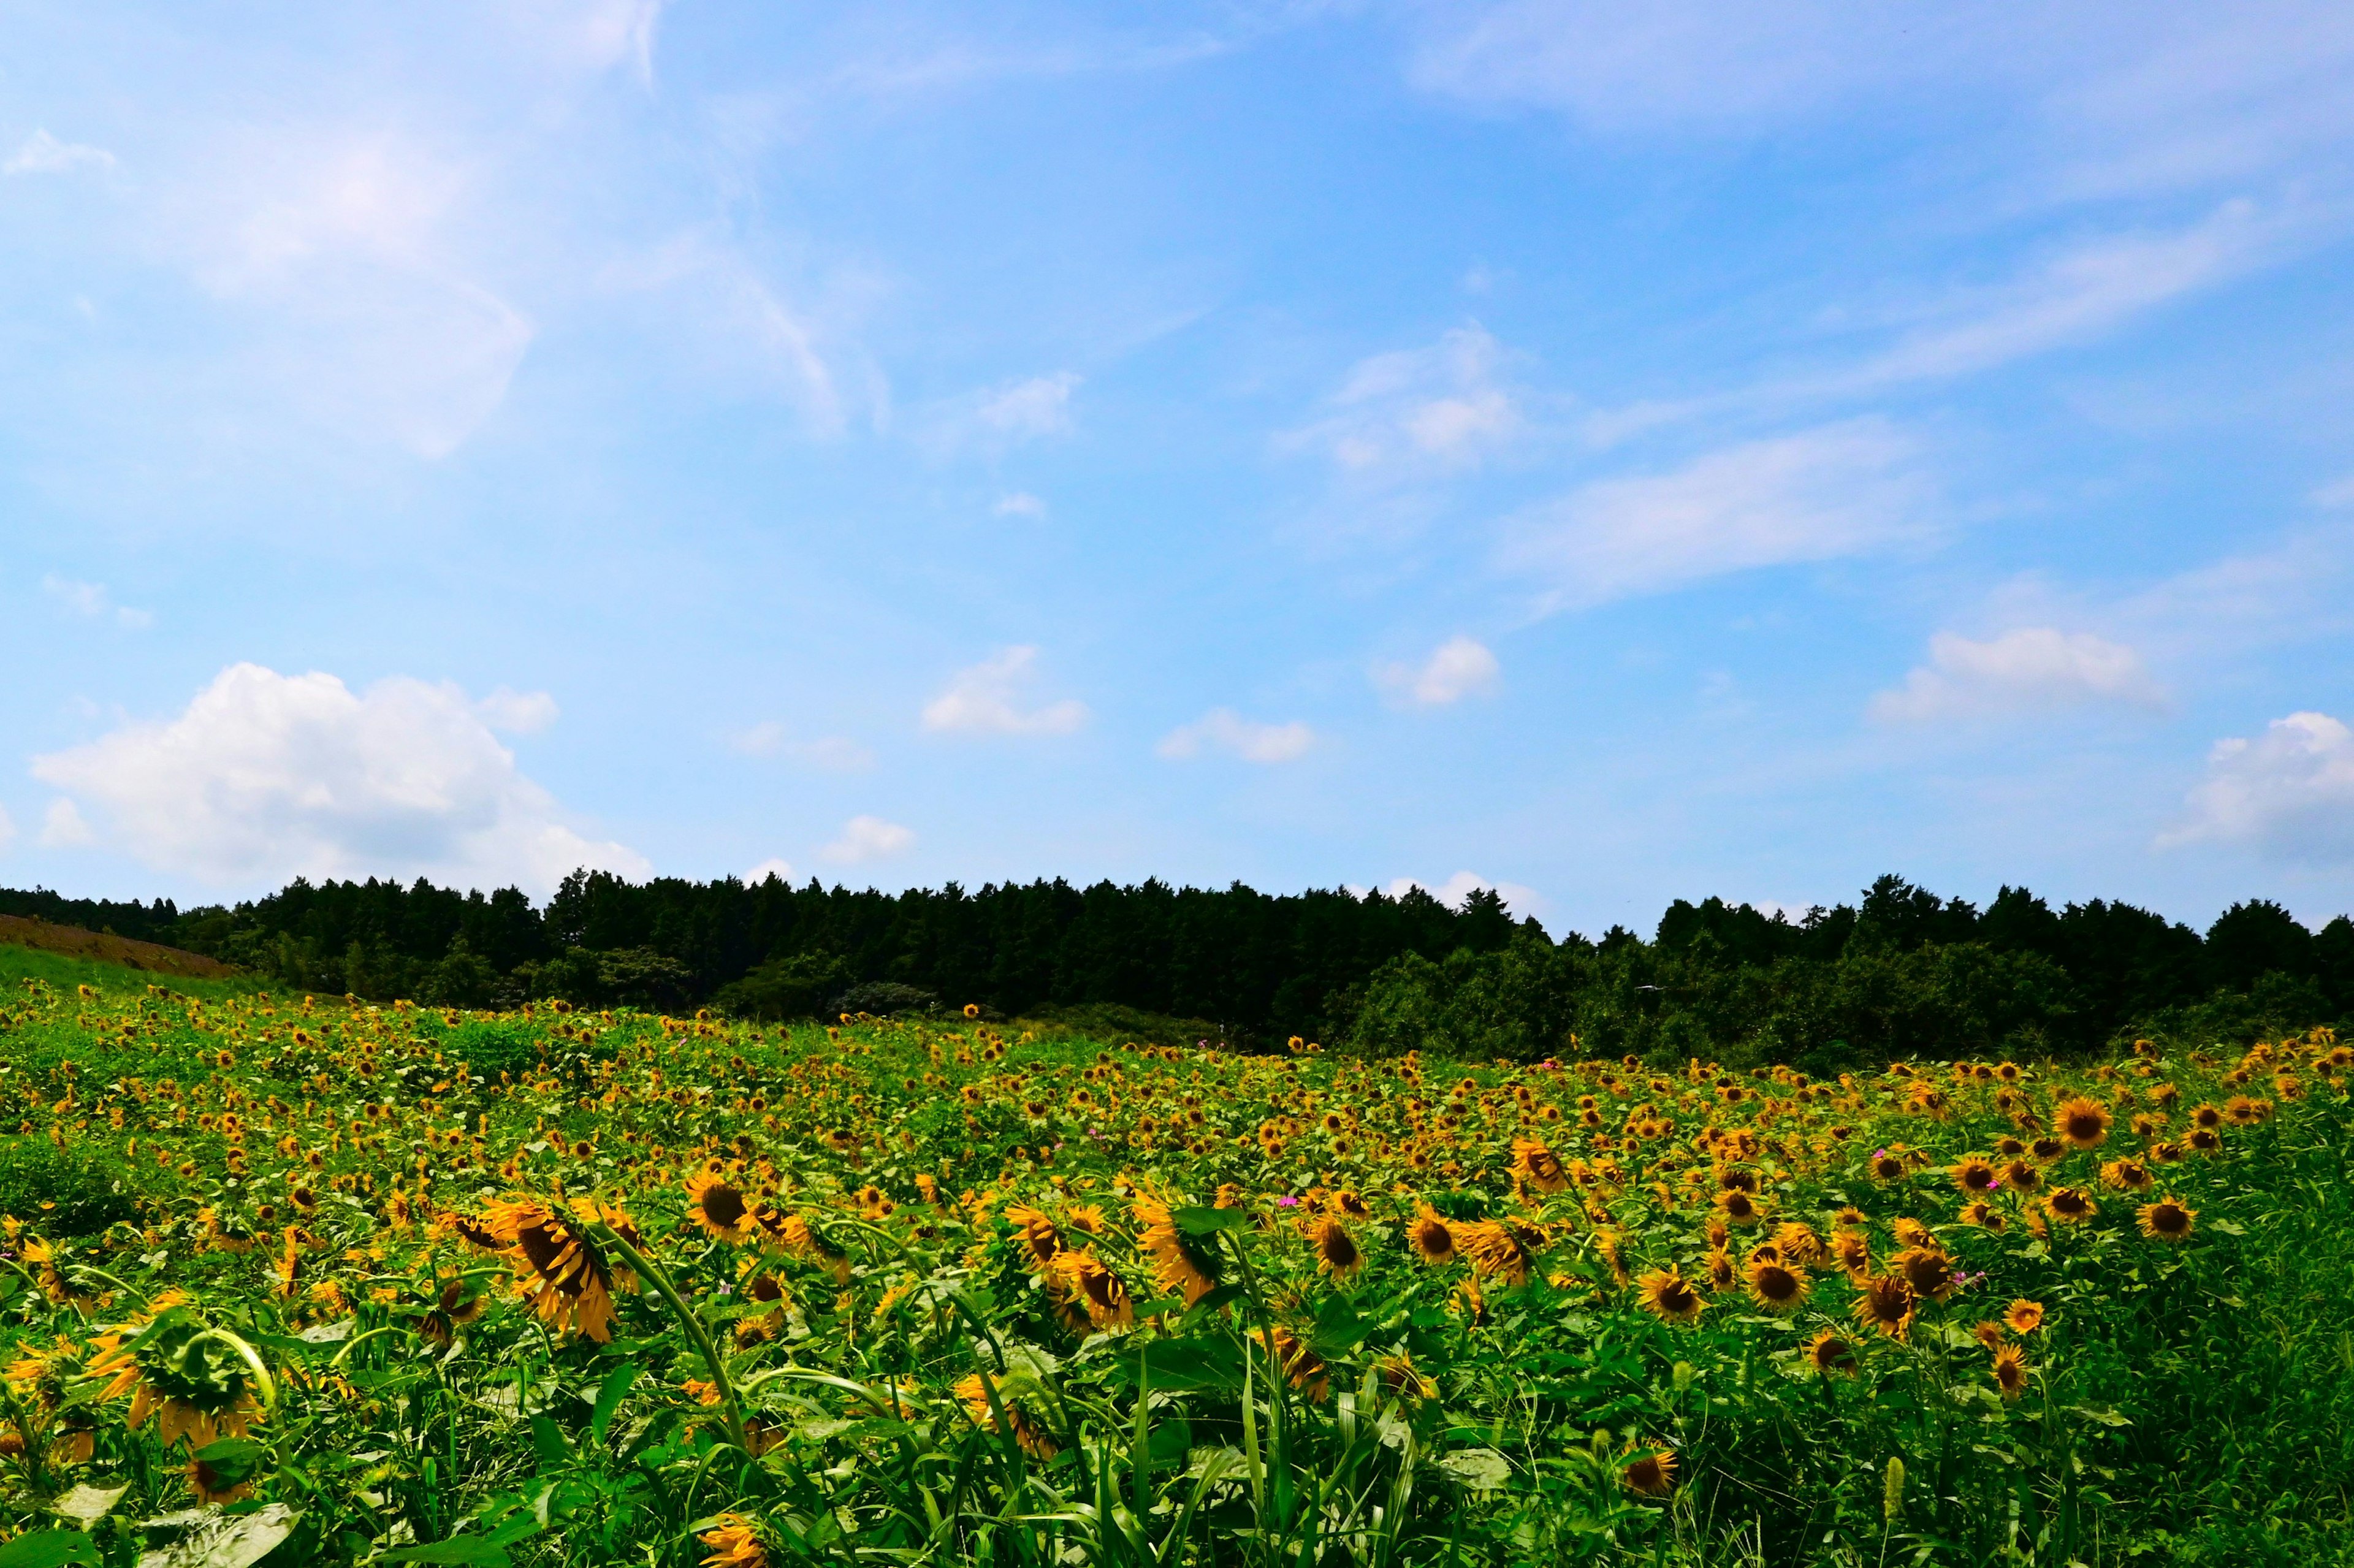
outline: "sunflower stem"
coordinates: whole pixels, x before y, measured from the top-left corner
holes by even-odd
[[[591,1224],[590,1233],[601,1243],[610,1245],[634,1271],[651,1283],[690,1337],[709,1369],[721,1397],[730,1439],[739,1448],[748,1451],[740,1403],[724,1361],[699,1319],[684,1300],[663,1270],[602,1220]]]

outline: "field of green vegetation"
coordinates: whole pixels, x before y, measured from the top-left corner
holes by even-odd
[[[0,1564],[775,1564],[2283,1563],[2354,1561],[2354,1184],[2347,1084],[2354,1054],[2326,1029],[2251,1043],[2151,1042],[2091,1059],[1909,1060],[1842,1073],[1715,1064],[1680,1051],[1512,1061],[1319,1049],[1301,1040],[1253,1054],[949,1012],[823,1027],[538,1001],[496,1012],[175,980],[0,947]]]

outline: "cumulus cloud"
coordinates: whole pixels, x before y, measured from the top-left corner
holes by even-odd
[[[1545,902],[1533,889],[1515,883],[1491,881],[1464,869],[1437,885],[1408,877],[1394,878],[1384,890],[1393,899],[1401,897],[1418,887],[1445,906],[1459,910],[1473,892],[1490,891],[1497,893],[1511,914],[1523,918],[1536,916]]]
[[[137,630],[153,625],[154,617],[150,611],[113,604],[104,585],[70,580],[50,574],[43,577],[43,592],[73,614],[89,619],[110,619],[123,628]]]
[[[1500,379],[1505,354],[1493,336],[1476,324],[1448,332],[1431,346],[1376,355],[1361,361],[1330,399],[1328,415],[1281,438],[1280,447],[1324,452],[1344,474],[1368,478],[1394,478],[1472,468],[1521,436],[1528,423],[1519,399]]]
[[[2221,739],[2210,751],[2206,779],[2188,793],[2186,818],[2158,836],[2160,849],[2204,841],[2243,844],[2285,861],[2340,862],[2354,858],[2354,729],[2327,714],[2306,710],[2272,722],[2261,736]]]
[[[1172,761],[1194,758],[1207,749],[1220,749],[1248,762],[1269,765],[1298,760],[1310,749],[1316,737],[1308,725],[1298,721],[1278,725],[1245,720],[1232,708],[1220,707],[1169,733],[1156,747],[1157,755]]]
[[[80,168],[112,168],[117,161],[112,154],[96,146],[62,142],[45,129],[36,129],[0,166],[0,175],[15,176],[66,174]]]
[[[70,799],[59,798],[51,801],[46,812],[40,842],[45,847],[62,848],[84,847],[94,842],[96,836],[81,815],[75,802]]]
[[[748,886],[757,886],[772,875],[790,885],[794,880],[794,869],[790,863],[780,858],[772,857],[759,863],[744,874],[742,881]]]
[[[1891,722],[1924,722],[2028,709],[2111,704],[2147,708],[2163,707],[2168,697],[2134,649],[2088,633],[2066,633],[2049,628],[2019,628],[1982,642],[1939,631],[1931,641],[1928,664],[1911,670],[1902,686],[1877,694],[1869,709],[1874,718]]]
[[[875,759],[871,750],[851,739],[828,736],[807,741],[794,739],[788,726],[777,720],[763,720],[727,736],[728,747],[745,756],[763,757],[782,755],[831,771],[850,771],[871,767]]]
[[[1491,695],[1500,682],[1500,665],[1490,650],[1469,636],[1457,636],[1440,646],[1421,664],[1392,663],[1375,667],[1374,683],[1398,705],[1432,706],[1449,705],[1469,695]]]
[[[512,881],[540,893],[584,864],[640,877],[652,871],[644,858],[619,843],[589,841],[573,829],[548,792],[522,774],[473,702],[458,687],[395,676],[356,694],[331,673],[288,676],[245,662],[227,669],[174,719],[130,723],[90,744],[36,758],[35,776],[100,810],[100,836],[153,866],[224,884],[380,874],[477,885]]]
[[[1005,649],[979,664],[955,673],[943,692],[922,708],[921,721],[926,731],[967,735],[1044,736],[1069,734],[1083,726],[1090,715],[1085,704],[1072,698],[1025,710],[1018,705],[1023,689],[1032,681],[1038,648],[1023,644]]]
[[[1917,464],[1918,444],[1881,418],[1864,418],[1712,451],[1670,473],[1602,480],[1522,513],[1508,524],[1503,556],[1506,567],[1544,579],[1547,608],[1575,607],[1668,589],[1740,570],[1840,557],[1877,549],[1919,531],[1929,487]]]
[[[860,863],[896,855],[912,848],[917,835],[910,829],[873,815],[862,814],[846,822],[837,839],[819,851],[823,859],[839,863]]]
[[[559,715],[559,708],[550,694],[544,692],[520,693],[504,685],[494,689],[476,705],[484,722],[491,729],[517,734],[535,734],[551,726]]]
[[[1036,495],[1026,493],[1013,493],[1003,496],[991,506],[992,515],[1006,516],[1043,517],[1047,510],[1044,503]]]

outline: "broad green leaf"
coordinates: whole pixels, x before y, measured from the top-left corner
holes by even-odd
[[[0,1568],[58,1568],[66,1564],[97,1564],[101,1561],[97,1547],[89,1537],[77,1531],[48,1531],[22,1536],[0,1547]]]
[[[1176,1226],[1189,1234],[1202,1235],[1241,1227],[1251,1223],[1255,1215],[1248,1210],[1187,1207],[1173,1211],[1171,1217]]]
[[[642,1374],[642,1369],[633,1363],[625,1363],[608,1376],[601,1384],[595,1403],[591,1425],[593,1442],[603,1445],[611,1421],[631,1387]]]
[[[483,1564],[490,1568],[504,1568],[512,1560],[501,1545],[484,1537],[460,1537],[428,1545],[385,1552],[380,1559],[385,1562],[437,1564]]]
[[[103,1489],[84,1482],[51,1501],[50,1510],[85,1530],[109,1515],[129,1489],[128,1484]]]
[[[251,1513],[234,1515],[217,1510],[194,1510],[199,1520],[175,1542],[141,1555],[138,1568],[250,1568],[274,1551],[290,1535],[301,1514],[283,1504],[271,1504]]]

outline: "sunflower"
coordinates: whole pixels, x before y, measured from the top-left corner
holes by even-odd
[[[2030,1146],[2030,1156],[2041,1164],[2052,1164],[2063,1157],[2068,1151],[2070,1145],[2062,1139],[2045,1136],[2037,1138]]]
[[[1705,1260],[1709,1274],[1711,1288],[1720,1294],[1730,1291],[1739,1283],[1739,1272],[1737,1266],[1728,1253],[1721,1249],[1713,1249],[1707,1254]]]
[[[2054,1219],[2065,1224],[2078,1224],[2092,1218],[2097,1214],[2098,1207],[2094,1199],[2081,1188],[2071,1186],[2055,1189],[2045,1201],[2045,1205]]]
[[[1049,1216],[1035,1208],[1016,1204],[1004,1210],[1004,1218],[1014,1229],[1030,1254],[1035,1266],[1044,1269],[1064,1247],[1060,1231]]]
[[[1782,1257],[1801,1267],[1816,1267],[1826,1262],[1828,1255],[1821,1240],[1812,1228],[1802,1222],[1792,1221],[1776,1227],[1772,1243]]]
[[[2007,1227],[2005,1216],[1982,1199],[1965,1205],[1959,1216],[1963,1223],[1975,1227],[1999,1232]]]
[[[1637,1283],[1638,1305],[1667,1322],[1683,1324],[1695,1320],[1702,1311],[1703,1300],[1697,1289],[1674,1270],[1656,1269],[1644,1274]]]
[[[1990,1376],[2005,1401],[2015,1400],[2027,1388],[2030,1369],[2023,1353],[2017,1345],[2005,1344],[1993,1348]]]
[[[2105,1163],[2101,1168],[2101,1178],[2104,1183],[2119,1191],[2147,1192],[2154,1184],[2154,1178],[2141,1162],[2128,1159],[2122,1159]]]
[[[2025,1160],[2013,1160],[2003,1171],[2003,1181],[2006,1186],[2019,1192],[2032,1192],[2041,1187],[2042,1181],[2041,1173],[2035,1165]]]
[[[726,1180],[720,1172],[706,1166],[686,1181],[690,1215],[705,1233],[720,1240],[737,1244],[750,1239],[746,1225],[752,1205],[744,1192]]]
[[[1895,1267],[1914,1298],[1943,1301],[1956,1289],[1956,1271],[1950,1258],[1940,1246],[1927,1245],[1907,1248],[1893,1260]]]
[[[2218,1129],[2201,1127],[2193,1128],[2188,1136],[2187,1144],[2191,1151],[2203,1154],[2218,1153],[2222,1149],[2222,1138]]]
[[[1139,1202],[1134,1213],[1144,1228],[1139,1242],[1144,1251],[1154,1259],[1155,1281],[1163,1291],[1181,1294],[1189,1308],[1217,1288],[1219,1282],[1216,1257],[1194,1239],[1181,1233],[1164,1205]]]
[[[1087,1324],[1098,1330],[1132,1326],[1134,1319],[1129,1294],[1122,1279],[1090,1251],[1066,1251],[1058,1255],[1050,1266],[1056,1279],[1083,1308]]]
[[[253,1478],[249,1474],[234,1474],[229,1468],[193,1456],[188,1461],[185,1473],[197,1503],[205,1507],[239,1501],[250,1495],[253,1489]]]
[[[533,1197],[493,1201],[489,1206],[490,1229],[509,1247],[506,1255],[516,1276],[517,1293],[551,1330],[572,1327],[599,1344],[610,1340],[612,1274],[603,1256],[577,1219]]]
[[[1515,1139],[1512,1145],[1513,1154],[1512,1171],[1531,1186],[1546,1194],[1559,1193],[1569,1186],[1569,1176],[1561,1160],[1542,1142],[1524,1139]]]
[[[1674,1491],[1676,1459],[1672,1451],[1658,1450],[1638,1456],[1624,1466],[1621,1473],[1623,1484],[1630,1490],[1641,1496],[1663,1496]]]
[[[1891,1153],[1882,1152],[1874,1156],[1870,1166],[1871,1174],[1875,1180],[1885,1182],[1897,1181],[1905,1174],[1905,1165],[1901,1159]]]
[[[697,1537],[701,1544],[713,1549],[704,1562],[704,1568],[766,1568],[768,1557],[752,1524],[738,1514],[731,1512],[721,1514],[714,1522],[714,1528]]]
[[[1934,1232],[1922,1221],[1907,1216],[1895,1219],[1892,1226],[1900,1247],[1931,1247],[1936,1245]]]
[[[156,1414],[159,1437],[167,1448],[185,1439],[192,1451],[206,1447],[225,1435],[243,1438],[263,1407],[255,1392],[267,1386],[257,1372],[259,1358],[245,1342],[227,1331],[207,1326],[175,1292],[167,1292],[154,1303],[149,1316],[94,1340],[87,1376],[109,1380],[96,1398],[108,1401],[128,1392],[133,1398],[125,1424],[134,1429]]]
[[[1363,1265],[1363,1255],[1346,1228],[1338,1219],[1329,1217],[1316,1224],[1311,1233],[1311,1240],[1319,1259],[1319,1270],[1341,1280],[1352,1277]]]
[[[1385,1391],[1393,1396],[1426,1400],[1436,1398],[1438,1393],[1437,1384],[1416,1365],[1408,1352],[1401,1351],[1376,1359],[1373,1367]]]
[[[1407,1228],[1407,1239],[1412,1249],[1425,1264],[1442,1265],[1454,1261],[1457,1254],[1456,1235],[1446,1220],[1426,1202]]]
[[[2191,1119],[2198,1128],[2211,1129],[2219,1128],[2225,1120],[2225,1111],[2211,1103],[2202,1103],[2191,1112]]]
[[[1721,1192],[1716,1197],[1716,1206],[1732,1224],[1746,1226],[1760,1223],[1765,1218],[1764,1212],[1755,1200],[1746,1192],[1736,1189]]]
[[[2046,1313],[2042,1304],[2022,1298],[2014,1300],[2004,1315],[2004,1321],[2011,1331],[2023,1337],[2040,1330],[2045,1319]]]
[[[1329,1390],[1329,1370],[1321,1359],[1302,1340],[1288,1329],[1278,1325],[1270,1332],[1275,1360],[1288,1382],[1311,1403],[1321,1403]]]
[[[1876,1276],[1864,1282],[1854,1300],[1852,1310],[1861,1324],[1900,1340],[1907,1337],[1914,1312],[1914,1298],[1904,1278],[1896,1273]]]
[[[1832,1255],[1843,1271],[1853,1278],[1868,1275],[1871,1267],[1870,1240],[1861,1230],[1843,1229],[1835,1233],[1832,1239]]]
[[[1780,1313],[1796,1309],[1805,1299],[1810,1288],[1806,1273],[1777,1260],[1756,1258],[1745,1268],[1748,1295],[1767,1311]]]
[[[1853,1375],[1858,1369],[1859,1360],[1855,1346],[1834,1329],[1825,1328],[1817,1333],[1805,1347],[1808,1364],[1816,1372],[1826,1375]]]
[[[1002,1410],[1017,1446],[1036,1459],[1051,1458],[1057,1449],[1046,1431],[1016,1401],[1013,1381],[992,1382],[986,1373],[977,1372],[966,1375],[953,1386],[952,1393],[964,1406],[970,1419],[983,1431],[998,1432],[997,1410]],[[991,1393],[996,1394],[996,1410],[991,1405]]]
[[[1964,1192],[1976,1197],[1982,1197],[1995,1190],[1999,1181],[1997,1170],[1990,1160],[1980,1155],[1968,1155],[1958,1161],[1951,1168],[1950,1174],[1955,1186]]]
[[[1458,1245],[1481,1277],[1501,1276],[1515,1287],[1527,1283],[1536,1253],[1546,1242],[1543,1231],[1522,1221],[1481,1221],[1461,1226],[1457,1231]]]
[[[2146,1236],[2175,1243],[2187,1239],[2192,1232],[2197,1213],[2169,1196],[2141,1206],[2138,1211],[2139,1228]]]
[[[2112,1120],[2109,1110],[2095,1100],[2080,1096],[2062,1102],[2054,1112],[2054,1128],[2070,1144],[2078,1149],[2093,1149],[2104,1143],[2109,1135]]]

